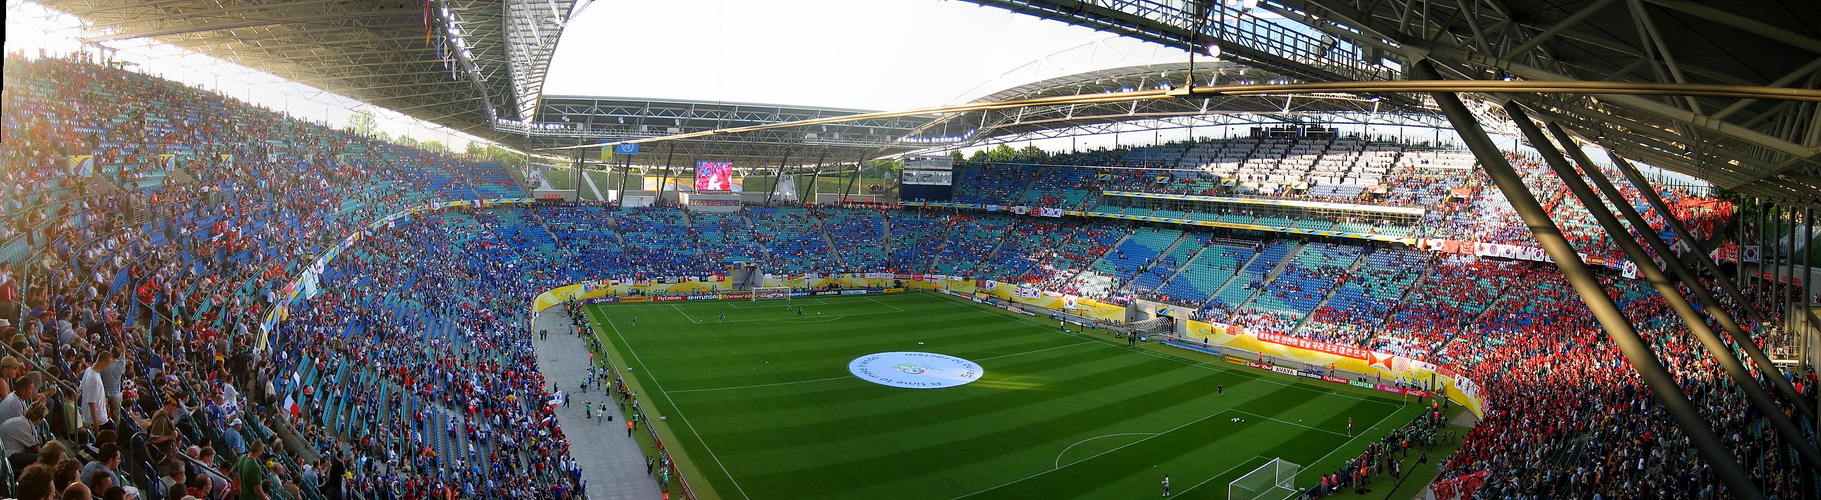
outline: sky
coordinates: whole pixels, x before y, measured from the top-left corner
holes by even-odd
[[[1060,75],[1121,66],[1188,61],[1188,52],[968,2],[941,0],[597,0],[581,8],[564,31],[552,61],[544,89],[546,94],[681,99],[819,106],[877,110],[911,109],[961,102],[1005,88]]]

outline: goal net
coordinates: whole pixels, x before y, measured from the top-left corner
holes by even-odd
[[[1229,486],[1229,500],[1284,500],[1294,497],[1300,493],[1295,487],[1294,483],[1301,466],[1278,458],[1231,482]]]
[[[754,287],[751,297],[753,301],[772,299],[786,299],[791,297],[792,289],[789,287]]]

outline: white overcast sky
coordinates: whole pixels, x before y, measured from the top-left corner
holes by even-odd
[[[966,2],[942,0],[596,0],[569,21],[553,58],[544,89],[546,94],[680,99],[839,107],[884,110],[932,106],[967,100],[1004,88],[1069,73],[1129,65],[1188,61],[1186,51],[1128,39],[1112,39],[1105,33]]]

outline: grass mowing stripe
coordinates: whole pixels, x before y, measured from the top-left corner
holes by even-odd
[[[751,499],[717,455],[716,456],[706,441],[701,438],[701,434],[689,423],[688,419],[663,389],[661,384],[654,376],[650,375],[650,371],[646,371],[644,376],[670,404],[672,410],[697,439],[729,480],[741,494],[742,498]],[[627,353],[641,366],[648,366],[639,357],[636,351],[626,339],[623,334],[612,321],[611,317],[604,317],[609,328],[627,349]]]
[[[699,389],[667,391],[667,394],[673,394],[709,392],[747,389],[813,383],[851,378],[851,376],[838,376],[819,379],[763,384]]]
[[[884,305],[893,309],[896,311],[901,313],[906,311],[895,306],[877,300],[870,297],[863,297],[865,299],[878,304]]]
[[[1035,353],[1044,352],[1052,350],[1088,344],[1092,341],[1082,341],[1073,343],[1057,346],[1034,350],[984,357],[975,359],[976,362],[989,360]]]
[[[1242,410],[1234,410],[1240,413],[1244,413],[1256,417],[1305,428],[1320,432],[1343,436],[1346,436],[1346,433],[1339,432],[1313,427],[1297,422],[1290,422],[1286,420],[1279,419]]]
[[[589,310],[638,366],[627,369],[650,380],[652,409],[678,414],[680,426],[658,425],[681,449],[683,470],[708,488],[753,499],[919,498],[1096,498],[1129,496],[1134,491],[1156,493],[1161,470],[1194,491],[1184,498],[1221,498],[1225,492],[1202,487],[1275,455],[1298,463],[1326,453],[1304,469],[1321,470],[1331,457],[1353,453],[1393,416],[1412,412],[1384,399],[1359,397],[1345,390],[1279,379],[1276,375],[1192,360],[1150,345],[1134,349],[1101,334],[1060,334],[1039,321],[947,297],[901,294],[831,299],[811,306],[807,324],[783,308],[746,308],[715,302],[614,305]],[[980,362],[987,375],[973,384],[940,390],[907,390],[848,380],[846,362],[868,353],[920,349]],[[1340,433],[1349,417],[1379,422],[1349,438]],[[710,456],[717,466],[705,472],[689,466],[689,455]],[[625,317],[639,315],[638,325],[622,329]],[[1243,416],[1248,422],[1214,421],[1219,417]],[[1013,485],[1008,478],[1040,473]],[[724,311],[730,325],[714,320]]]
[[[1178,357],[1154,353],[1143,350],[1137,351],[1148,355],[1210,370],[1222,371],[1213,367],[1205,366],[1204,362],[1198,362]],[[1369,398],[1344,393],[1336,391],[1326,391],[1321,391],[1339,397],[1379,403],[1389,404]],[[1262,376],[1257,379],[1272,384],[1303,389],[1313,389],[1313,388],[1297,384],[1286,383]],[[1000,315],[1011,319],[1028,323],[1047,330],[1047,325],[1041,324],[1022,316],[1014,317],[1007,315]],[[1118,345],[1113,340],[1071,332],[1062,334],[1080,337],[1092,338],[1110,344]],[[952,299],[958,303],[978,307],[986,310],[986,306],[969,302],[964,302],[959,299]]]
[[[1320,463],[1326,460],[1341,449],[1359,438],[1368,434],[1371,430],[1376,428],[1381,425],[1392,416],[1398,413],[1394,411],[1382,418],[1371,426],[1357,433],[1341,445],[1336,447],[1327,454],[1310,464],[1312,466],[1315,464]]]
[[[1143,439],[1100,453],[1070,464],[1071,466],[1091,460],[1150,440],[1158,436],[1165,435],[1175,431],[1220,415],[1226,413],[1223,411],[1205,416]],[[978,495],[1009,486],[1040,476],[1045,475],[1060,469],[1052,469],[1012,481],[1000,485],[951,498],[950,500],[957,500]]]
[[[1148,436],[1159,434],[1154,432],[1138,432],[1136,433],[1120,433],[1103,435],[1089,438],[1078,441],[1063,449],[1057,456],[1053,469],[1060,469],[1062,466],[1061,461],[1067,453],[1067,452],[1075,447],[1088,442],[1105,438],[1114,437],[1139,435]]]
[[[833,419],[795,418],[774,412],[766,417],[791,422],[736,435],[724,435],[719,437],[735,438],[763,449],[787,449],[801,446],[806,440],[824,436],[829,428],[864,428],[883,416],[914,410],[918,415],[900,416],[889,433],[915,433],[921,428],[951,425],[956,422],[991,418],[993,413],[1006,413],[1038,405],[1074,406],[1072,413],[1059,409],[1063,414],[1050,419],[1062,419],[1104,408],[1100,405],[1083,406],[1080,402],[1057,402],[1058,390],[1021,390],[985,389],[964,386],[940,390],[953,395],[928,395],[872,384],[855,384],[837,392],[884,395],[884,399],[874,398],[874,402],[863,406],[864,411],[849,411]],[[1142,363],[1122,366],[1103,372],[1081,373],[1048,385],[1071,388],[1077,395],[1095,390],[1127,385],[1138,379],[1171,372],[1172,368],[1151,363]],[[826,400],[851,401],[837,394],[822,396]],[[1180,397],[1169,387],[1156,387],[1153,391],[1170,391],[1169,397]],[[1007,443],[1011,446],[1034,446],[1042,443]],[[1119,415],[1103,415],[1084,421],[1093,421]],[[999,432],[1011,432],[1018,427],[1007,428],[1002,424]],[[1130,390],[1117,390],[1119,394],[1134,395]],[[913,467],[914,461],[899,466],[905,468]]]
[[[1186,496],[1188,492],[1233,472],[1243,466],[1253,463],[1254,460],[1265,459],[1268,464],[1269,458],[1259,455],[1254,455],[1252,458],[1231,467],[1206,479],[1176,493],[1179,496]]]

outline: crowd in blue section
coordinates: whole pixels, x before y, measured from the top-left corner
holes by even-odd
[[[114,485],[91,479],[61,480],[58,472],[116,452],[122,464],[105,466],[143,498],[220,497],[228,489],[265,491],[274,498],[575,498],[587,488],[548,407],[554,393],[536,366],[525,303],[542,290],[577,281],[718,275],[736,264],[775,274],[891,271],[960,275],[1121,304],[1140,299],[1176,304],[1201,319],[1395,353],[1455,368],[1485,386],[1491,410],[1444,469],[1443,479],[1479,474],[1484,496],[1551,498],[1709,498],[1718,493],[1711,472],[1675,445],[1680,439],[1566,282],[1549,266],[1383,243],[1079,217],[1040,217],[974,211],[867,207],[749,207],[730,213],[561,203],[427,212],[374,231],[328,264],[314,292],[269,333],[258,328],[282,286],[345,237],[388,214],[430,202],[522,195],[511,171],[496,162],[411,149],[334,130],[178,84],[81,60],[6,58],[0,200],[0,334],[9,355],[0,367],[8,401],[22,401],[20,415],[0,401],[0,437],[8,457],[0,485],[9,496]],[[957,202],[1105,211],[1104,190],[1427,206],[1428,213],[1412,225],[1346,217],[1293,219],[1234,211],[1212,216],[1250,224],[1527,245],[1529,234],[1463,153],[1356,138],[1210,140],[959,165]],[[1701,407],[1766,487],[1784,499],[1814,487],[1794,478],[1792,460],[1670,315],[1662,299],[1636,281],[1602,270],[1599,278]],[[1533,161],[1513,155],[1579,251],[1613,257],[1613,244]],[[1711,238],[1729,221],[1731,206],[1664,189],[1677,213],[1652,212],[1634,190],[1625,201],[1646,210],[1656,233],[1674,216]],[[1767,346],[1787,342],[1769,325],[1753,329]],[[81,391],[92,370],[102,391]]]

